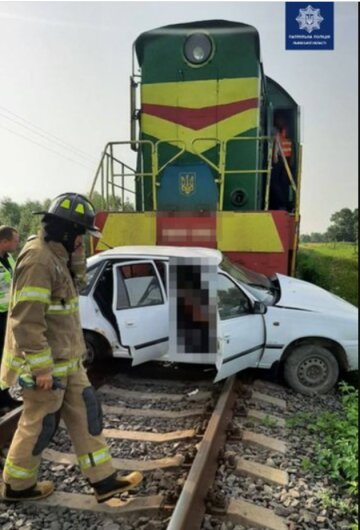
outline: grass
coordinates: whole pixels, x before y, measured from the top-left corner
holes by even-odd
[[[305,243],[301,244],[300,248],[307,250],[314,250],[318,252],[324,256],[329,256],[334,258],[347,259],[357,262],[358,258],[358,250],[357,246],[353,243],[341,242],[332,242],[330,243]]]
[[[264,426],[270,428],[274,427],[277,425],[275,420],[267,415],[262,419],[261,424]]]
[[[331,492],[324,491],[322,500],[325,507],[333,507],[339,510],[344,516],[349,516],[354,519],[351,529],[358,529],[357,522],[358,474],[358,390],[352,386],[345,383],[340,383],[340,395],[341,409],[337,412],[326,411],[317,416],[310,413],[300,413],[289,419],[287,424],[291,428],[301,428],[312,434],[315,453],[311,460],[306,456],[301,463],[301,468],[305,471],[320,471],[332,479],[334,486],[339,494],[335,496]]]
[[[345,515],[350,515],[354,517],[354,521],[349,530],[358,530],[357,516],[358,476],[358,391],[352,386],[342,383],[340,387],[342,408],[341,413],[326,412],[317,417],[299,415],[295,423],[313,433],[316,447],[316,456],[315,461],[305,457],[302,462],[301,466],[303,470],[321,470],[329,475],[338,486],[340,495],[343,494],[343,500],[334,499],[332,495],[324,491],[323,506],[334,506]],[[297,277],[309,281],[326,289],[353,304],[358,306],[358,259],[357,248],[352,243],[308,243],[300,245],[297,263]]]
[[[354,249],[354,245],[350,243],[308,243],[300,245],[298,255],[296,276],[324,288],[357,306],[358,304],[358,256]]]

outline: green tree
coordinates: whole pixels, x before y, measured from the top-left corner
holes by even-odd
[[[300,235],[300,242],[303,243],[307,243],[311,242],[311,236],[308,234],[304,234]]]
[[[338,231],[335,225],[330,225],[332,226],[329,226],[325,234],[326,240],[329,242],[333,242],[334,244],[335,245],[338,240],[339,242],[338,235]]]
[[[310,234],[310,238],[311,242],[320,243],[325,241],[325,237],[324,234],[317,232],[313,232]]]
[[[46,199],[44,202],[27,200],[25,203],[18,204],[8,198],[4,198],[0,203],[0,224],[6,224],[12,226],[18,230],[20,238],[20,242],[19,249],[23,246],[29,236],[37,233],[39,229],[41,220],[41,216],[37,215],[34,215],[34,212],[45,211],[48,209],[50,203],[50,199]]]
[[[355,208],[353,212],[353,222],[354,236],[356,244],[358,244],[358,231],[359,221],[358,212],[358,208]]]
[[[28,237],[37,233],[39,229],[42,216],[40,215],[34,215],[34,212],[46,211],[48,207],[49,200],[45,201],[45,204],[38,201],[33,201],[29,200],[21,205],[21,214],[18,226],[18,229],[20,237],[20,243],[23,244],[25,243]]]
[[[353,211],[348,208],[343,208],[331,215],[330,221],[333,223],[329,226],[328,231],[333,237],[335,241],[355,242],[356,238],[355,231],[355,223],[358,217],[357,209]]]
[[[20,206],[9,198],[6,197],[0,201],[0,224],[3,224],[15,227],[16,228],[20,221],[21,214],[21,210]]]

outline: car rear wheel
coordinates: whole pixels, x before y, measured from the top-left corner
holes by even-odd
[[[337,361],[331,351],[324,347],[319,345],[314,344],[312,345],[305,345],[296,347],[285,361],[284,370],[284,377],[287,382],[294,390],[306,395],[322,394],[328,392],[335,385],[339,375],[339,366]]]

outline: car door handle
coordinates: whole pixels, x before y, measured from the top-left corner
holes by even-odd
[[[132,321],[125,321],[125,325],[128,327],[132,327],[136,324]]]
[[[229,334],[224,334],[224,338],[227,339],[228,339],[232,336]]]

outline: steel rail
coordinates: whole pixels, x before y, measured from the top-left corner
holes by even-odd
[[[217,459],[220,448],[224,446],[226,435],[226,429],[233,416],[233,407],[236,397],[235,385],[236,377],[227,378],[215,409],[209,422],[203,438],[200,443],[199,449],[185,483],[170,520],[167,530],[199,530],[202,522],[205,511],[205,500],[208,489],[213,482],[218,464]]]

